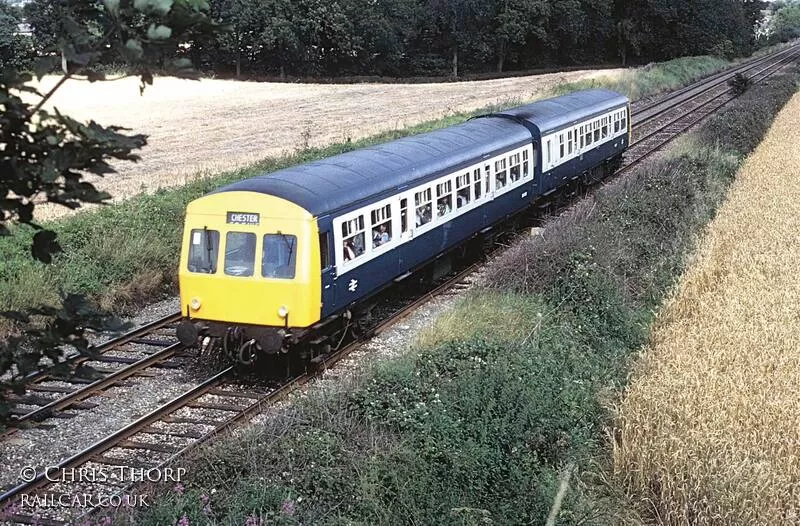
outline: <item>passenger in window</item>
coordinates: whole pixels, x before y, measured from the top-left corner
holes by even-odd
[[[378,229],[374,229],[373,240],[373,249],[386,243],[391,239],[387,231],[386,224],[381,224]]]
[[[365,248],[364,245],[364,234],[365,233],[361,232],[353,238],[353,247],[355,252],[355,256],[359,256],[364,253]]]
[[[345,240],[343,248],[343,253],[344,261],[350,261],[355,258],[355,251],[352,240]]]
[[[505,171],[503,171],[496,174],[496,184],[498,188],[504,187],[506,184],[506,175]]]
[[[437,217],[441,217],[447,214],[451,211],[450,200],[449,196],[446,198],[440,199],[438,205],[438,212]]]
[[[468,204],[469,200],[469,188],[466,188],[459,191],[457,195],[457,207],[460,208]]]
[[[427,223],[430,222],[431,218],[432,207],[430,202],[422,207],[416,209],[416,226],[418,227]]]

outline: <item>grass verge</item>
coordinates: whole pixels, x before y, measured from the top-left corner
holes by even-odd
[[[696,233],[712,218],[736,172],[743,154],[728,147],[741,112],[755,115],[761,124],[749,130],[757,140],[796,88],[795,72],[752,90],[660,160],[600,188],[593,195],[547,225],[543,236],[523,239],[489,266],[487,281],[420,337],[412,353],[378,365],[349,383],[318,390],[266,419],[266,423],[198,451],[190,461],[189,477],[181,487],[163,490],[155,506],[130,520],[137,524],[274,524],[543,524],[550,511],[560,481],[570,475],[570,487],[558,516],[558,524],[620,524],[638,519],[611,490],[596,484],[604,472],[606,430],[612,416],[608,408],[626,383],[630,362],[646,340],[653,314],[682,270]]]
[[[564,85],[556,90],[556,95],[583,89],[602,87],[626,94],[633,100],[644,98],[667,91],[675,90],[731,66],[731,62],[717,57],[707,56],[683,57],[660,63],[656,63],[625,72],[614,79],[603,78],[597,79],[589,79]]]
[[[269,159],[246,168],[199,180],[180,188],[161,190],[151,195],[140,195],[125,202],[52,222],[46,225],[57,232],[64,251],[49,267],[32,261],[27,250],[33,233],[20,227],[12,238],[0,238],[0,310],[21,309],[56,302],[60,291],[90,295],[98,300],[103,307],[124,315],[143,303],[175,291],[176,271],[183,212],[188,202],[223,184],[300,163],[326,157],[365,146],[460,123],[474,115],[494,110],[496,106],[469,113],[460,113],[405,129],[383,133],[367,139],[308,150],[278,159]],[[607,79],[604,85],[617,89],[635,98],[669,90],[683,83],[688,83],[729,64],[717,59],[701,57],[671,61],[636,70],[625,76],[627,80],[611,85]],[[582,84],[570,84],[561,88],[572,91],[588,87]],[[517,105],[519,100],[500,106],[505,107]]]
[[[800,380],[800,283],[795,269],[800,257],[800,151],[792,144],[800,134],[800,93],[781,112],[766,137],[743,166],[727,198],[701,242],[697,257],[658,319],[649,344],[618,410],[614,470],[644,512],[666,524],[796,524],[800,518],[800,463],[796,447],[800,418],[796,388]],[[736,135],[733,142],[750,145],[752,141]]]

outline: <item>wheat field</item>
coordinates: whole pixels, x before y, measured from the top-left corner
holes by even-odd
[[[380,132],[403,128],[458,112],[470,111],[492,104],[541,97],[560,84],[602,77],[616,78],[624,69],[577,71],[479,81],[407,84],[322,84],[278,83],[207,79],[197,81],[160,77],[139,96],[138,77],[95,83],[71,79],[46,104],[80,120],[93,119],[105,125],[116,124],[150,136],[149,143],[141,152],[142,162],[118,164],[119,174],[102,180],[91,179],[118,199],[164,187],[181,185],[197,177],[250,164],[256,161],[309,147],[317,147],[366,137]],[[43,219],[70,213],[64,207],[42,207],[36,211]],[[59,79],[55,76],[47,76],[33,86],[46,93]]]
[[[618,411],[614,456],[614,472],[657,524],[684,525],[692,524],[769,525],[800,524],[800,271],[800,150],[796,143],[800,133],[800,93],[781,111],[761,145],[744,163],[720,211],[704,234],[694,260],[675,292],[661,312]]]

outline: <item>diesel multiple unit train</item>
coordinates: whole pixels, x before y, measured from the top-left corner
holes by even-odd
[[[617,169],[630,139],[630,106],[628,98],[607,90],[591,89],[481,116],[458,125],[362,149],[233,183],[188,204],[179,271],[180,296],[184,318],[177,330],[183,344],[223,350],[243,364],[250,364],[257,356],[303,349],[302,353],[324,353],[341,338],[357,316],[358,309],[388,285],[400,281],[470,239],[484,235],[503,220],[576,180],[595,182]]]

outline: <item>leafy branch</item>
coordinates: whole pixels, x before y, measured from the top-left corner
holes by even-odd
[[[56,48],[38,60],[33,69],[39,79],[60,64],[62,72],[57,82],[43,95],[28,84],[34,79],[30,73],[6,69],[0,75],[0,236],[14,235],[22,226],[35,229],[30,256],[46,265],[61,249],[55,232],[38,224],[34,212],[38,203],[47,202],[75,209],[87,203],[103,204],[112,196],[97,189],[87,176],[105,177],[116,173],[113,162],[139,161],[137,151],[147,144],[147,135],[126,133],[127,129],[117,126],[103,126],[94,121],[80,122],[47,105],[55,93],[73,76],[84,76],[91,82],[106,80],[98,65],[112,57],[125,63],[129,75],[140,77],[140,90],[153,83],[154,72],[159,71],[185,78],[197,78],[186,55],[195,40],[208,37],[221,28],[206,15],[209,6],[206,0],[55,0],[48,6],[57,12],[58,25],[52,29]],[[0,421],[8,417],[7,393],[20,390],[25,376],[44,363],[65,365],[67,348],[85,354],[90,352],[86,332],[120,327],[116,319],[97,310],[84,298],[61,292],[61,305],[40,307],[22,312],[1,312],[0,316],[13,323],[15,330],[0,342]]]

